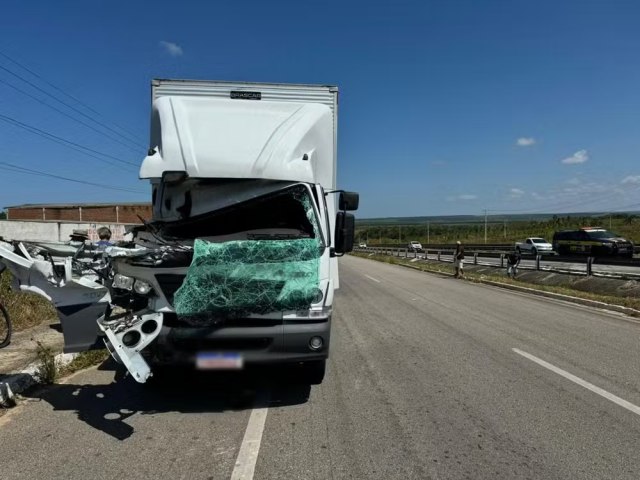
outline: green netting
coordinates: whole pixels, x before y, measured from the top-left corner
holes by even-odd
[[[193,260],[183,284],[174,296],[174,305],[177,314],[183,317],[202,317],[225,318],[253,313],[261,314],[283,310],[307,309],[318,293],[320,243],[316,234],[316,238],[285,240],[248,240],[213,243],[199,239],[195,240]]]

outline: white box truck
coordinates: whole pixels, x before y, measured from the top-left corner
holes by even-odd
[[[67,352],[96,348],[96,337],[101,337],[117,361],[123,363],[137,382],[145,383],[156,367],[182,365],[203,369],[239,369],[252,364],[296,364],[310,384],[322,382],[329,350],[334,292],[339,286],[337,258],[353,248],[354,218],[350,212],[358,208],[358,194],[337,190],[336,175],[338,88],[329,86],[173,80],[153,80],[150,149],[140,168],[140,178],[150,181],[154,218],[134,230],[131,245],[106,248],[101,276],[82,277],[84,267],[74,268],[78,260],[48,258],[40,247],[17,246],[3,256],[24,290],[44,291],[50,299],[65,297],[64,285],[81,285],[87,292],[100,291],[100,314],[70,316],[68,312],[83,312],[62,300],[67,314],[61,318]],[[35,263],[44,276],[35,283],[34,269]],[[105,299],[104,290],[95,285],[106,285],[110,296]],[[22,251],[29,261],[15,261]]]

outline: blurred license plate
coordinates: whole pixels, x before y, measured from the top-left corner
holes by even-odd
[[[201,352],[196,355],[196,368],[202,370],[234,370],[243,368],[243,357],[238,353],[225,353]]]

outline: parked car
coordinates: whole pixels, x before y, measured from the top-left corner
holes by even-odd
[[[367,248],[367,244],[365,243],[360,243],[359,246],[359,248]]]
[[[411,241],[408,245],[408,251],[413,252],[424,252],[423,248],[420,242],[416,241]]]
[[[522,242],[515,242],[515,250],[520,253],[530,253],[534,255],[543,254],[552,254],[554,253],[552,244],[548,242],[544,239],[539,237],[531,237]]]
[[[634,243],[614,233],[607,231],[606,229],[594,227],[586,227],[578,230],[570,230],[555,232],[553,238],[553,249],[560,254],[581,254],[595,256],[620,256],[632,258],[634,251]]]

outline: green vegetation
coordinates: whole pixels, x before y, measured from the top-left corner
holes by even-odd
[[[434,217],[432,222],[412,223],[417,218],[397,219],[376,219],[358,221],[356,228],[356,242],[365,242],[369,245],[406,243],[413,240],[426,244],[446,244],[460,240],[466,243],[484,243],[484,217],[441,217],[439,221]],[[510,243],[533,236],[541,236],[551,242],[554,231],[591,226],[597,226],[606,228],[636,243],[640,243],[640,214],[620,213],[610,215],[560,216],[554,215],[550,217],[534,216],[527,218],[520,216],[489,216],[487,224],[487,243]],[[407,220],[406,224],[399,223],[403,220]]]
[[[50,347],[45,345],[38,341],[36,341],[36,353],[38,361],[38,366],[35,375],[39,383],[48,384],[54,384],[58,376],[58,372],[55,360],[55,351]]]
[[[0,220],[5,220],[6,218],[6,212],[2,211],[0,211]]]
[[[59,373],[58,371],[59,376],[66,376],[76,372],[102,363],[109,358],[110,354],[105,348],[100,350],[93,350],[79,353],[70,363],[60,368]]]
[[[14,331],[21,331],[40,324],[51,321],[57,317],[56,311],[50,302],[37,294],[17,292],[11,290],[11,275],[7,270],[0,275],[0,300],[8,311],[12,321]]]
[[[609,304],[640,310],[640,298],[634,297],[603,295],[562,286],[541,285],[508,278],[507,275],[479,273],[475,273],[466,268],[464,276],[466,280],[481,283],[484,281],[491,281],[523,287],[541,291],[560,294],[578,298],[603,302]],[[411,262],[411,260],[383,255],[372,255],[364,253],[352,253],[352,255],[386,263],[408,265],[415,269],[426,272],[452,275],[454,271],[452,264],[448,263],[422,262]]]

